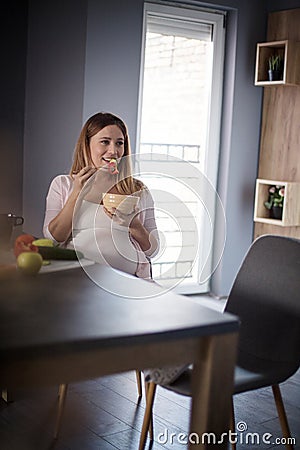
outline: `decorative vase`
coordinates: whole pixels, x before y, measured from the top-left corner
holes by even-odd
[[[282,212],[283,208],[279,206],[273,206],[271,210],[271,214],[272,218],[279,220],[283,219],[282,218]]]
[[[268,73],[269,81],[276,81],[281,80],[283,79],[282,72],[283,71],[277,70],[268,70]]]

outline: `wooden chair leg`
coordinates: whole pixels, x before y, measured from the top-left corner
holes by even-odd
[[[279,385],[272,385],[272,389],[276,406],[279,418],[283,436],[287,440],[285,445],[288,450],[292,450],[295,448],[294,447],[291,443],[291,436],[288,422],[281,393]]]
[[[146,442],[147,437],[147,433],[149,429],[150,421],[151,421],[153,404],[156,390],[156,384],[152,382],[149,382],[147,387],[146,394],[146,408],[144,417],[143,422],[141,434],[139,445],[139,450],[144,450]]]
[[[139,400],[142,396],[142,387],[141,372],[138,370],[136,370],[136,378],[137,382],[138,394]]]
[[[2,391],[1,395],[3,400],[7,403],[13,402],[14,400],[13,396],[11,391],[9,391],[6,389],[2,389]]]
[[[59,398],[62,396],[60,395],[64,395],[65,387],[64,383],[63,385],[62,383],[60,386],[59,384],[58,394],[58,398]]]
[[[68,386],[67,384],[61,384],[59,387],[59,395],[58,410],[55,427],[54,432],[54,439],[57,439],[61,425],[61,422],[65,403]]]
[[[234,403],[233,397],[232,395],[231,403],[231,407],[230,424],[230,429],[232,433],[235,433],[235,420]],[[231,446],[232,450],[236,450],[236,444],[235,442],[231,442]]]
[[[154,438],[153,427],[153,408],[151,408],[151,413],[150,418],[148,432],[149,430],[149,437],[152,442]],[[147,401],[147,396],[149,389],[149,382],[145,382],[145,387],[146,403],[148,400]]]

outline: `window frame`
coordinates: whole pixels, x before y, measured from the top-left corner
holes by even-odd
[[[145,2],[144,6],[142,39],[140,73],[138,103],[136,144],[136,149],[138,149],[140,144],[141,126],[141,118],[143,94],[145,54],[146,35],[147,31],[148,17],[164,17],[177,20],[186,20],[187,28],[189,20],[191,24],[191,33],[196,23],[205,23],[212,24],[213,28],[213,40],[214,44],[211,83],[211,91],[210,106],[209,110],[207,139],[205,156],[204,172],[215,190],[217,188],[221,130],[221,121],[223,90],[224,63],[225,43],[225,34],[226,12],[219,10],[213,11],[184,5],[180,6],[171,6],[158,3]],[[210,291],[210,279],[204,284],[178,285],[175,290],[180,293],[201,293]],[[212,250],[209,256],[211,267],[213,262],[213,256],[214,250]],[[213,236],[214,236],[216,215],[213,219]],[[213,238],[213,246],[214,248],[214,237]],[[218,133],[214,132],[218,129]]]

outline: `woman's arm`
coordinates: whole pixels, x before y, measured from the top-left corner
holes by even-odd
[[[73,182],[70,176],[66,175],[59,175],[53,179],[50,185],[46,199],[46,207],[43,228],[43,233],[45,237],[51,239],[55,240],[55,237],[51,233],[49,229],[49,225],[52,220],[57,216],[63,207],[66,201],[69,196],[72,189]]]
[[[139,244],[141,248],[145,253],[147,257],[151,257],[155,256],[158,252],[159,248],[159,240],[155,216],[154,204],[153,199],[148,189],[143,189],[140,200],[141,204],[141,213],[136,215],[131,222],[129,226],[129,231],[131,235]]]
[[[57,177],[51,184],[47,198],[47,203],[44,227],[44,235],[49,234],[56,241],[60,243],[67,241],[71,234],[73,214],[76,202],[82,188],[87,180],[92,176],[96,169],[91,167],[84,167],[78,174],[74,175],[73,180],[69,180],[66,187],[66,181],[68,178]],[[64,179],[65,185],[61,185]]]
[[[150,235],[149,231],[145,228],[139,219],[136,215],[132,220],[129,226],[129,231],[132,238],[136,240],[139,244],[142,250],[145,252],[149,251],[151,247]]]
[[[72,230],[72,224],[73,214],[76,202],[78,196],[76,192],[72,191],[65,204],[55,217],[51,220],[48,226],[49,231],[56,241],[61,243],[67,241],[71,234]]]
[[[113,207],[113,213],[104,207],[105,213],[114,221],[122,226],[127,227],[131,237],[138,243],[140,247],[147,257],[153,257],[158,253],[159,247],[159,240],[154,211],[154,203],[150,193],[146,188],[141,192],[139,208],[141,210],[128,215],[122,213]]]

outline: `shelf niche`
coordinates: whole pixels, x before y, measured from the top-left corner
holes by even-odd
[[[275,41],[262,43],[257,43],[256,58],[255,81],[256,86],[300,85],[300,42],[289,40],[283,40],[279,41]],[[269,81],[268,76],[268,60],[271,55],[278,55],[282,57],[283,61],[283,75],[281,80]]]
[[[257,179],[256,182],[255,201],[254,212],[254,222],[261,222],[285,227],[292,226],[300,226],[300,183],[296,182],[279,181],[262,179]],[[283,206],[282,219],[278,219],[270,218],[270,211],[264,206],[264,202],[268,200],[269,192],[269,188],[272,186],[280,186],[284,188],[285,192]]]

